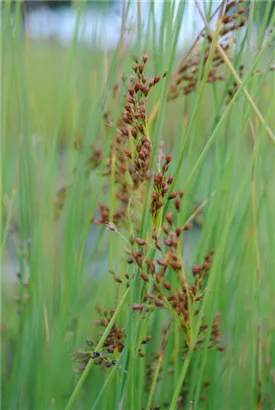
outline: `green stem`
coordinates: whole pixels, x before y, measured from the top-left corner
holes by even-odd
[[[112,328],[119,313],[128,295],[129,291],[130,288],[128,288],[121,299],[119,304],[111,320],[105,330],[104,333],[101,338],[95,349],[96,351],[101,349]],[[65,409],[65,410],[69,410],[73,407],[72,406],[80,392],[80,390],[84,383],[93,365],[93,360],[90,360],[84,371],[81,376],[70,398]]]
[[[4,231],[3,237],[1,245],[1,253],[5,247],[6,242],[7,240],[10,224],[12,216],[13,207],[16,194],[16,187],[14,187],[12,191],[12,197],[11,195],[10,205],[8,211],[7,219],[6,224]]]
[[[108,376],[97,397],[95,401],[91,410],[96,410],[97,408],[97,406],[108,384],[109,384],[115,373],[117,371],[118,365],[120,361],[121,356],[120,356],[117,362],[115,367],[113,367],[113,368]]]
[[[162,353],[159,357],[157,367],[155,371],[154,378],[152,383],[152,387],[151,387],[149,396],[147,404],[146,410],[150,410],[156,386],[156,385],[160,370],[163,359],[163,355]]]

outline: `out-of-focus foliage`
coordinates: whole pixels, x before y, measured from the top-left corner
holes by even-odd
[[[47,6],[51,8],[52,9],[59,8],[57,7],[71,6],[73,2],[72,0],[24,0],[25,5],[27,9],[31,9],[37,7],[43,6]],[[106,7],[106,3],[109,4],[117,0],[107,0],[109,1],[103,0],[86,0],[88,5],[92,5],[98,7],[98,6],[102,6]],[[75,0],[74,3],[80,2],[82,0]]]
[[[258,7],[259,11],[259,16],[262,17],[265,15],[265,10],[266,12],[267,7],[270,8],[269,12],[268,23],[267,21],[268,25],[271,20],[272,16],[275,11],[275,1],[273,1],[269,6],[269,3],[261,0],[262,1],[257,2],[256,7]],[[260,24],[260,21],[259,22]]]

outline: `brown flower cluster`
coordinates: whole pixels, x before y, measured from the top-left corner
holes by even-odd
[[[154,86],[160,81],[163,76],[156,76],[151,79],[146,78],[144,71],[148,58],[145,53],[140,61],[134,56],[133,73],[128,88],[123,110],[117,125],[117,130],[111,150],[107,165],[107,169],[104,175],[109,176],[114,175],[114,182],[116,189],[116,197],[120,203],[119,207],[111,216],[109,206],[99,207],[99,211],[100,217],[91,219],[95,223],[105,223],[107,218],[117,224],[124,219],[132,192],[137,190],[142,186],[143,182],[149,180],[151,176],[150,168],[151,150],[151,142],[148,135],[147,124],[147,97]]]
[[[107,350],[108,353],[118,353],[122,352],[123,348],[124,348],[125,330],[124,328],[119,328],[114,324],[104,343],[103,348]],[[106,328],[109,324],[114,314],[114,309],[108,310],[102,310],[97,304],[96,309],[101,318],[100,320],[96,321],[96,324],[101,327]],[[102,329],[100,333],[101,336],[104,332]]]
[[[72,354],[72,359],[79,364],[79,368],[75,371],[80,374],[86,367],[90,360],[92,359],[96,365],[102,365],[108,368],[116,365],[116,357],[121,353],[124,348],[125,342],[125,328],[120,328],[115,324],[114,324],[103,345],[102,349],[100,351],[94,350],[95,344],[92,340],[87,340],[87,344],[90,349],[88,350],[80,349]],[[96,309],[101,318],[95,323],[102,328],[106,328],[109,324],[112,318],[114,313],[114,309],[108,310],[103,310],[96,304]],[[100,337],[104,333],[104,329],[99,331]]]
[[[175,192],[171,192],[167,195],[170,187],[173,181],[173,176],[171,175],[167,178],[166,174],[169,168],[169,165],[172,159],[171,155],[167,155],[165,158],[165,162],[162,166],[160,171],[154,177],[154,182],[151,205],[151,215],[155,218],[159,210],[163,207],[165,199],[170,200],[175,200],[174,205],[179,212],[180,206],[180,200],[183,195],[183,191]]]
[[[85,369],[87,366],[90,360],[93,360],[95,365],[102,366],[109,368],[116,365],[116,360],[112,359],[108,356],[102,352],[86,350],[84,349],[80,349],[72,353],[72,360],[73,360],[80,365],[79,366],[75,371],[75,373],[82,373]],[[93,344],[93,342],[92,342],[88,340],[87,341],[88,346],[94,345]]]
[[[75,371],[79,373],[83,372],[90,360],[92,359],[96,365],[102,365],[108,368],[116,365],[116,359],[123,350],[125,346],[125,329],[114,324],[103,345],[100,351],[94,350],[96,344],[91,340],[85,341],[90,349],[88,350],[80,349],[72,353],[72,359],[79,364],[79,368]],[[97,313],[102,317],[94,323],[104,329],[108,326],[114,314],[115,309],[107,310],[102,310],[97,303],[96,308]],[[139,356],[143,359],[144,355],[141,348],[152,340],[152,335],[147,335],[141,342],[141,346],[138,351]],[[102,336],[105,330],[100,330],[99,334]],[[122,283],[122,281],[118,279],[117,283]]]
[[[183,94],[183,95],[187,95],[195,91],[198,83],[198,73],[200,68],[202,51],[201,44],[196,48],[192,48],[179,66],[175,74],[171,83],[168,96],[168,100],[172,100]],[[244,16],[245,8],[239,7],[244,0],[233,1],[228,4],[222,19],[222,25],[219,34],[218,42],[224,51],[228,51],[235,40],[234,36],[227,38],[230,33],[234,34],[235,32],[246,24],[246,19]],[[214,55],[211,68],[209,72],[207,82],[210,83],[214,83],[225,79],[224,75],[218,72],[218,68],[224,64],[223,59],[218,50],[216,48]],[[203,61],[202,76],[204,71],[209,55],[212,40],[211,36],[207,36],[208,43]],[[204,36],[202,34],[198,40]],[[233,13],[231,11],[235,9]]]
[[[161,207],[165,204],[163,197],[168,202],[174,203],[174,212],[167,211],[164,215],[161,230],[158,234],[155,228],[151,233],[151,243],[149,244],[147,239],[137,237],[133,242],[133,249],[128,251],[128,256],[127,263],[137,265],[140,279],[147,284],[143,303],[136,303],[133,307],[134,311],[152,310],[152,306],[155,308],[164,307],[175,312],[179,319],[180,326],[186,331],[186,336],[188,336],[190,314],[195,316],[199,314],[199,304],[203,298],[209,270],[211,267],[214,250],[205,256],[204,262],[199,265],[194,265],[192,269],[193,279],[188,281],[183,269],[183,264],[181,258],[181,243],[180,236],[185,231],[191,229],[191,225],[189,222],[178,227],[175,223],[174,213],[180,209],[183,191],[169,193],[169,181],[174,179],[166,176],[172,157],[167,155],[161,171],[154,178],[154,190],[152,196],[151,214],[155,215],[156,209],[155,203],[162,198]],[[149,245],[154,249],[153,258],[148,256]],[[170,282],[167,277],[172,275],[172,281]],[[176,285],[173,277],[173,275],[176,279]]]
[[[164,312],[170,319],[169,325],[165,327],[159,352],[154,352],[152,360],[146,361],[148,387],[155,375],[156,361],[167,361],[165,354],[170,332],[171,323],[177,323],[182,335],[178,357],[167,359],[173,369],[174,360],[184,360],[191,349],[198,350],[203,347],[210,349],[215,346],[221,352],[224,348],[221,343],[220,314],[216,315],[212,323],[203,318],[203,322],[198,322],[201,308],[213,259],[214,251],[209,252],[202,263],[192,267],[192,272],[185,272],[182,257],[182,233],[192,228],[191,219],[180,225],[177,217],[182,205],[184,196],[183,190],[172,191],[173,176],[168,174],[172,156],[161,153],[155,172],[150,171],[152,146],[147,129],[147,98],[151,89],[161,78],[157,76],[148,81],[144,73],[144,67],[148,59],[145,54],[140,62],[136,58],[133,67],[134,74],[127,89],[126,101],[117,126],[117,130],[109,159],[106,175],[113,177],[116,195],[121,207],[111,215],[110,209],[107,205],[99,204],[99,218],[93,218],[93,223],[102,223],[115,233],[119,233],[117,225],[124,217],[131,197],[143,195],[148,186],[145,182],[152,178],[153,185],[150,209],[146,210],[153,217],[153,227],[143,236],[132,233],[129,242],[129,247],[126,251],[127,257],[127,264],[131,266],[131,273],[117,275],[112,272],[115,283],[120,286],[129,286],[132,279],[137,278],[141,286],[140,298],[132,306],[135,315],[143,314],[150,315],[154,312]],[[99,351],[77,351],[73,356],[80,365],[79,371],[84,370],[90,360],[94,360],[96,364],[111,367],[124,348],[127,337],[126,327],[119,327],[115,323]],[[97,311],[100,317],[96,324],[102,328],[100,335],[104,333],[114,315],[114,309],[104,311],[97,306]],[[142,348],[152,340],[152,334],[144,337],[137,349],[137,354],[142,358],[146,357]],[[178,404],[183,403],[188,391],[184,384]],[[194,340],[194,328],[200,325],[198,338]],[[161,371],[165,368],[161,364],[159,378],[161,378]],[[89,346],[93,348],[94,344],[89,341]],[[210,384],[207,380],[205,388]],[[188,368],[192,371],[192,365]],[[188,383],[188,377],[184,383]]]

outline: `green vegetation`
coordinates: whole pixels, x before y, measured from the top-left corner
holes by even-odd
[[[152,0],[147,23],[142,30],[137,2],[137,42],[127,46],[123,31],[117,50],[107,52],[76,42],[86,4],[75,2],[78,16],[73,43],[67,48],[50,41],[38,42],[22,37],[20,1],[16,3],[14,21],[10,19],[10,2],[2,7],[3,70],[2,77],[2,211],[1,252],[3,261],[2,362],[2,409],[94,409],[229,409],[272,409],[275,405],[275,236],[275,167],[274,30],[266,33],[266,21],[275,26],[275,12],[270,16],[272,1],[268,1],[264,17],[255,37],[253,22],[259,20],[261,9],[251,6],[246,20],[241,2],[223,3],[219,20],[213,33],[208,25],[213,12],[196,1],[196,6],[204,17],[206,28],[183,53],[176,52],[184,3],[165,2],[160,33],[156,31],[155,4]],[[127,27],[127,6],[125,2],[123,27]],[[13,263],[20,271],[4,272]]]

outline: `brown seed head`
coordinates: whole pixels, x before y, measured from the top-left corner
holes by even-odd
[[[177,194],[177,192],[173,192],[168,196],[168,200],[170,200],[176,198]]]
[[[150,281],[149,280],[149,277],[145,274],[147,273],[142,272],[140,275],[140,278],[146,282]]]
[[[145,240],[141,238],[136,238],[136,243],[141,246],[143,246],[147,244],[146,240]]]
[[[132,307],[134,311],[142,311],[144,309],[144,305],[140,304],[134,304]]]
[[[168,290],[172,289],[171,288],[171,283],[167,281],[164,281],[163,283],[163,287]]]
[[[167,222],[171,225],[173,224],[173,215],[170,211],[169,213],[167,213],[165,217]]]

